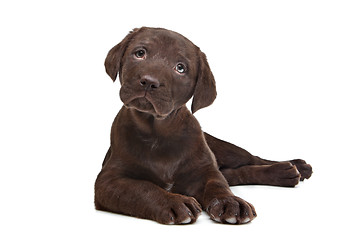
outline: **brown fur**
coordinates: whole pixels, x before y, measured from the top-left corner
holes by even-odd
[[[202,132],[199,124],[192,113],[211,104],[216,99],[216,90],[215,81],[204,54],[191,42],[180,34],[165,29],[141,28],[132,30],[120,43],[110,50],[105,62],[106,71],[114,82],[118,74],[121,84],[120,97],[124,104],[113,123],[111,131],[111,145],[104,160],[102,169],[97,178],[95,185],[95,204],[97,209],[153,220],[165,224],[182,224],[195,222],[202,209],[206,211],[214,221],[235,224],[247,223],[256,217],[255,209],[251,204],[233,195],[228,185],[251,184],[261,184],[292,187],[305,178],[310,178],[312,171],[311,166],[299,159],[285,162],[268,161],[252,155],[243,149]],[[191,112],[184,106],[193,96]]]

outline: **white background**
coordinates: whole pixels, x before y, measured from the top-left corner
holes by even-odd
[[[101,239],[140,239],[156,237],[160,239],[183,239],[198,236],[208,239],[321,239],[330,238],[359,239],[358,227],[359,211],[359,129],[360,31],[359,1],[288,1],[63,1],[13,1],[0,2],[0,122],[0,199],[1,239]],[[166,226],[150,221],[95,211],[93,204],[93,186],[109,144],[110,126],[121,105],[118,95],[119,83],[113,83],[105,72],[103,63],[108,50],[117,43],[133,28],[142,26],[165,27],[178,32],[189,38],[205,52],[217,82],[218,97],[213,105],[195,114],[205,131],[234,143],[261,157],[276,160],[303,158],[313,165],[313,177],[293,189],[261,186],[241,186],[231,188],[235,193],[255,205],[258,216],[252,223],[239,226],[214,224],[204,212],[195,224],[186,226]]]

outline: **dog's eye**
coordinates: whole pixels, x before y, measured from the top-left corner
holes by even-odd
[[[147,52],[143,49],[139,50],[135,52],[135,57],[138,58],[144,58],[146,53]]]
[[[181,63],[178,63],[175,68],[176,71],[181,74],[184,73],[185,73],[186,69],[185,65]]]

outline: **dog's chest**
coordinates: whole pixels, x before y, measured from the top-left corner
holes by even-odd
[[[126,129],[127,130],[122,143],[125,143],[122,149],[128,153],[126,155],[131,156],[132,164],[128,166],[124,165],[131,173],[133,177],[150,181],[158,185],[167,191],[171,191],[177,180],[177,174],[188,164],[183,164],[190,160],[189,157],[193,148],[194,142],[194,137],[190,134],[176,134],[174,133],[169,136],[164,137],[152,132],[145,133],[143,132]]]
[[[154,160],[159,160],[164,159],[166,163],[170,160],[175,160],[183,157],[184,153],[188,152],[190,148],[189,147],[189,142],[191,142],[191,138],[188,136],[177,136],[163,137],[159,137],[153,134],[147,135],[139,135],[137,138],[133,139],[135,145],[137,145],[136,149],[141,149],[141,152],[149,158],[151,158]]]
[[[150,171],[152,175],[156,176],[158,180],[158,185],[161,185],[160,186],[168,191],[170,191],[174,184],[175,178],[176,173],[178,169],[179,161],[166,161],[168,162],[162,161],[160,162],[159,160],[149,159],[147,166],[148,171]],[[151,178],[155,180],[155,177]]]
[[[142,159],[139,159],[146,170],[150,174],[158,179],[159,183],[162,187],[168,191],[173,187],[177,172],[186,159],[187,151],[185,146],[174,139],[165,141],[167,140],[162,139],[152,138],[151,140],[149,139],[142,143],[144,144],[143,148]]]

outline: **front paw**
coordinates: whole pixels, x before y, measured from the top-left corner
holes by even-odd
[[[230,196],[226,197],[222,197],[213,199],[210,203],[206,210],[212,220],[223,223],[232,224],[242,224],[247,223],[253,220],[257,215],[254,207],[249,203],[238,197],[234,196]]]
[[[312,173],[312,169],[311,165],[306,163],[306,161],[299,159],[294,159],[296,160],[292,160],[289,162],[296,166],[301,175],[301,176],[300,180],[303,181],[305,179],[309,179],[311,177]]]
[[[167,200],[164,207],[159,211],[157,216],[155,220],[160,223],[165,224],[186,224],[193,223],[196,221],[202,210],[201,205],[197,202],[195,198],[177,194],[172,194],[174,195]]]

